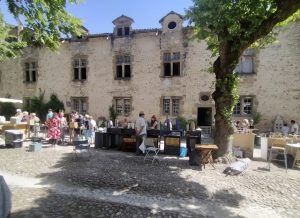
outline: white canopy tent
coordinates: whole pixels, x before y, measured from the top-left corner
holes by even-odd
[[[23,101],[21,100],[16,99],[4,98],[0,98],[0,102],[13,103],[23,103]]]

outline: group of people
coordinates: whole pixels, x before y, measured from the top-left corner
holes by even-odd
[[[139,114],[139,116],[136,121],[135,124],[135,129],[137,138],[136,143],[136,155],[141,155],[142,153],[142,152],[139,148],[139,147],[147,136],[147,122],[145,118],[145,114],[142,110]],[[149,129],[158,129],[159,127],[159,123],[155,115],[152,115],[150,123]],[[167,117],[164,123],[165,129],[170,130],[172,130],[172,124],[171,120],[167,115]]]
[[[288,126],[287,123],[284,123],[282,128],[281,129],[282,134],[285,136],[287,136],[289,134],[298,135],[299,133],[299,126],[296,122],[295,120],[291,120],[290,123],[291,123],[291,127]]]
[[[254,128],[253,122],[254,123],[252,119],[249,121],[248,119],[244,119],[241,121],[237,120],[232,122],[232,126],[234,130],[234,132],[242,132],[246,133],[250,132],[251,129],[255,129]]]
[[[16,112],[15,117],[17,117],[20,122],[28,122],[32,120],[35,123],[39,123],[40,121],[40,120],[36,115],[36,113],[30,113],[30,115],[27,111],[23,111],[23,113],[21,109],[17,109]]]
[[[75,138],[80,135],[84,135],[91,143],[94,143],[95,133],[95,132],[97,128],[96,122],[91,115],[85,114],[84,116],[76,111],[72,111],[71,115],[70,116],[69,128],[70,138],[71,140]]]

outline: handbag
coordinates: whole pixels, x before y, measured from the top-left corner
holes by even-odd
[[[69,127],[72,129],[77,129],[78,127],[78,122],[70,122]]]

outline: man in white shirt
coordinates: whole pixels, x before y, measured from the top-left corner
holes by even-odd
[[[289,130],[289,128],[287,124],[288,123],[284,123],[283,128],[282,126],[281,131],[284,136],[288,136],[290,128]]]
[[[291,123],[292,125],[290,130],[292,135],[293,134],[298,135],[299,133],[299,125],[294,121],[296,120],[291,120]]]
[[[146,129],[146,122],[144,118],[144,113],[145,112],[141,111],[137,120],[136,121],[135,125],[136,137],[136,155],[141,155],[142,153],[139,147],[146,137],[147,132]]]

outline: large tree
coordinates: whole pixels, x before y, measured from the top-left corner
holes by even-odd
[[[213,64],[212,70],[216,77],[215,88],[213,95],[216,110],[215,119],[215,142],[219,147],[218,155],[221,156],[225,154],[229,151],[230,141],[230,136],[234,133],[231,124],[231,118],[234,106],[238,98],[238,93],[237,89],[238,83],[238,76],[233,72],[236,65],[244,50],[256,43],[266,38],[270,37],[275,26],[287,20],[291,20],[300,16],[300,0],[193,0],[194,4],[187,12],[187,16],[195,27],[195,36],[200,39],[206,39],[208,45],[208,49],[212,50],[213,55],[217,55],[216,59]]]
[[[6,23],[0,11],[0,60],[17,56],[19,51],[23,48],[30,45],[39,46],[45,46],[55,51],[59,46],[61,37],[68,36],[71,34],[81,35],[82,31],[81,21],[70,14],[65,10],[67,2],[77,4],[82,0],[10,0],[6,0],[7,5],[9,10],[19,23],[18,27],[14,28]]]

